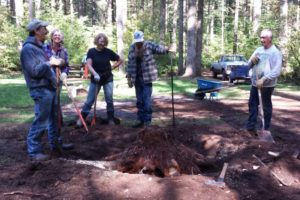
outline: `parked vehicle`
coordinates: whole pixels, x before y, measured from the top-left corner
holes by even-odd
[[[227,78],[230,83],[233,83],[234,80],[243,79],[245,80],[250,79],[248,63],[245,57],[240,55],[222,55],[218,62],[212,62],[211,65],[211,69],[213,77],[216,78],[218,74],[222,74],[222,80],[227,80]]]

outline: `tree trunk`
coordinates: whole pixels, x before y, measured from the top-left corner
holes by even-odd
[[[239,0],[236,0],[235,12],[234,25],[234,35],[233,50],[233,54],[237,54],[237,42],[238,30],[239,14]]]
[[[183,4],[184,0],[179,0],[179,46],[178,50],[179,48],[178,57],[179,55],[178,62],[178,71],[177,73],[178,75],[182,75],[183,73],[183,9],[184,11],[183,7]]]
[[[222,11],[220,12],[222,13],[221,16],[222,14],[221,19],[221,52],[223,55],[224,51],[224,17],[225,7],[225,3],[224,1],[226,0],[220,0],[222,1],[221,5],[222,3],[221,7]]]
[[[51,0],[51,11],[52,11],[51,15],[53,16],[55,12],[56,8],[55,7],[56,5],[55,0]]]
[[[78,0],[78,18],[84,17],[83,16],[83,0]]]
[[[210,45],[209,44],[209,40],[208,36],[209,38],[210,23],[211,18],[210,13],[211,11],[210,10],[211,0],[208,0],[208,4],[207,11],[208,15],[207,13],[208,18],[207,16],[206,31],[206,46]]]
[[[155,0],[152,0],[152,21],[154,24],[155,20]],[[155,31],[155,25],[152,25],[153,29],[153,34]]]
[[[296,3],[297,9],[297,14],[296,21],[296,25],[295,30],[298,31],[299,31],[299,22],[300,8],[300,0],[297,0],[297,5]]]
[[[35,10],[36,18],[39,19],[40,17],[41,2],[41,0],[35,0]]]
[[[159,31],[159,43],[160,45],[164,45],[165,31],[166,27],[165,29],[166,13],[166,0],[160,0],[160,14]]]
[[[23,0],[15,0],[16,4],[15,3],[16,15],[16,24],[19,25],[22,23],[22,19],[24,14],[24,11]]]
[[[244,17],[243,20],[244,30],[244,34],[248,34],[248,30],[249,30],[248,28],[247,15],[249,15],[249,11],[248,0],[245,0],[244,5],[244,7],[243,12],[244,10],[243,17]]]
[[[280,0],[280,27],[279,40],[282,45],[280,46],[284,46],[286,44],[288,35],[287,32],[288,34],[288,0]]]
[[[250,0],[250,8],[249,19],[250,23],[253,23],[253,8],[254,0]]]
[[[83,16],[87,16],[87,3],[89,3],[85,0],[82,0]]]
[[[16,13],[15,0],[10,0],[10,10],[12,18],[10,19],[12,19],[12,23],[16,24]]]
[[[109,36],[112,36],[113,32],[113,28],[112,13],[112,0],[108,0],[107,3],[108,1],[107,16],[107,20],[106,18],[107,23],[108,31]]]
[[[29,15],[30,21],[33,21],[34,18],[33,13],[33,1],[31,0],[29,0]]]
[[[59,10],[62,14],[63,12],[63,0],[59,0]]]
[[[283,66],[286,67],[287,67],[287,58],[288,54],[287,45],[289,40],[288,35],[288,0],[280,0],[280,22],[279,43],[280,48],[283,55]],[[289,72],[290,69],[285,69]]]
[[[112,8],[111,12],[112,16],[112,24],[115,24],[116,22],[116,5],[115,7],[116,3],[116,0],[111,0],[111,8]]]
[[[127,17],[123,17],[126,15],[127,15],[127,1],[123,0],[116,0],[116,13],[117,31],[117,44],[118,54],[123,61],[124,59],[124,47],[123,36],[123,32],[125,21]],[[125,67],[124,63],[122,63],[119,68],[119,71],[122,71],[124,74],[125,72]]]
[[[74,17],[74,9],[73,0],[70,0],[70,12],[71,18],[73,21]]]
[[[144,7],[145,1],[143,0],[141,0],[140,10],[143,12],[144,12]]]
[[[197,34],[196,51],[196,61],[195,59],[196,73],[197,75],[201,76],[202,70],[201,71],[202,55],[202,46],[203,28],[203,14],[204,0],[198,0],[198,15],[197,30]]]
[[[254,6],[253,9],[253,34],[256,35],[258,31],[260,25],[261,13],[262,0],[256,0],[253,6]]]
[[[96,5],[97,7],[95,0],[92,0],[92,24],[93,26],[96,25]]]
[[[210,39],[211,43],[214,43],[214,14],[213,11],[211,15],[210,28]],[[213,0],[211,10],[214,11],[215,9],[215,1]]]
[[[195,75],[195,40],[196,20],[196,0],[188,0],[188,21],[187,40],[187,47],[186,66],[186,70],[184,76],[187,77],[194,77]]]
[[[68,15],[69,14],[68,7],[68,1],[67,0],[63,0],[64,7],[63,11],[64,9],[64,15]]]
[[[178,11],[178,0],[174,0],[173,3],[173,21],[172,26],[173,24],[173,31],[172,29],[173,37],[172,35],[173,40],[173,44],[176,51],[177,53],[177,46],[176,37],[177,39],[176,35],[177,29]]]

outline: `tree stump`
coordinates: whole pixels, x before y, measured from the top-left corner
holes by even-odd
[[[173,176],[183,174],[196,174],[200,173],[200,169],[198,165],[202,162],[204,157],[200,154],[188,148],[175,139],[174,135],[172,134],[172,130],[165,128],[154,127],[150,128],[147,128],[138,133],[138,136],[135,142],[120,155],[117,164],[117,169],[122,172],[133,173],[142,173],[153,174],[160,177]]]

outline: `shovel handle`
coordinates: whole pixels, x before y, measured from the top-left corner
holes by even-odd
[[[224,179],[227,169],[228,165],[229,164],[225,162],[224,164],[220,175],[219,178]]]
[[[260,109],[261,118],[262,122],[262,129],[263,131],[265,126],[264,117],[263,105],[262,100],[261,89],[259,88],[257,88],[258,92],[259,102],[260,106],[259,110]],[[255,65],[256,77],[256,81],[258,81],[258,69],[257,65]]]
[[[97,97],[98,93],[97,95],[99,85],[98,84],[97,82],[96,84],[95,96],[94,109],[93,118],[92,119],[91,126],[94,126],[96,123],[96,109],[97,101]]]
[[[68,94],[68,95],[72,101],[73,104],[83,124],[87,133],[88,133],[88,128],[85,122],[85,121],[82,116],[75,102],[75,101],[72,96],[68,87],[66,80],[63,81],[63,82],[67,90]]]

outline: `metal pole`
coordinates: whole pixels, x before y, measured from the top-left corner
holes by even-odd
[[[172,98],[172,117],[173,121],[172,124],[174,128],[175,126],[175,117],[174,102],[174,92],[173,77],[173,53],[170,54],[171,68],[171,82]],[[170,35],[170,43],[172,46],[172,30],[169,31]]]

